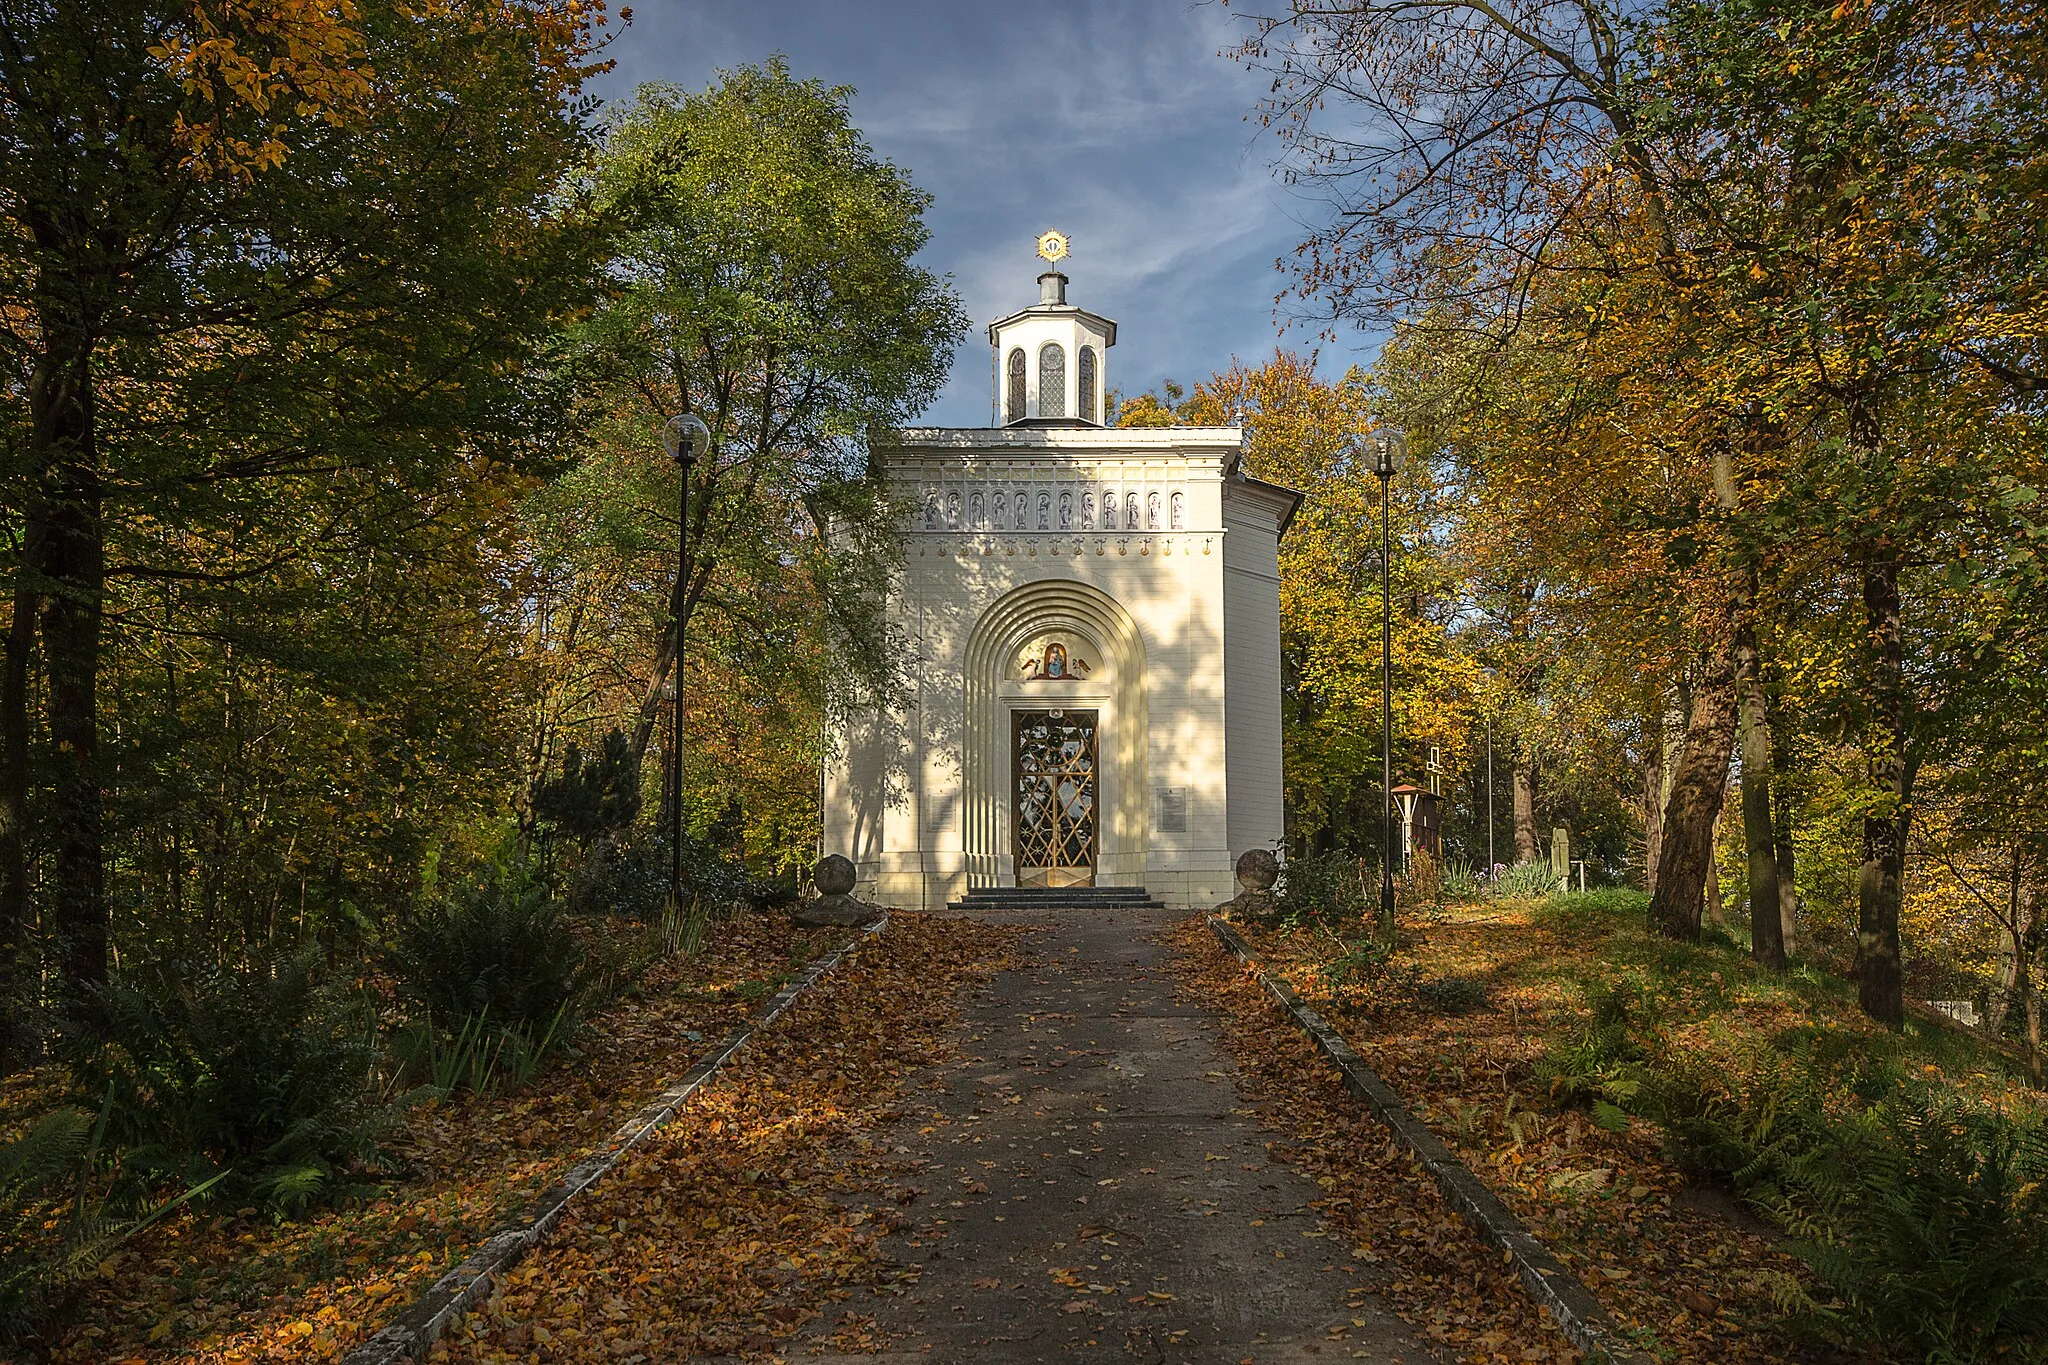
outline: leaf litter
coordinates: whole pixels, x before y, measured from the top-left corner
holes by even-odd
[[[376,1194],[280,1224],[251,1210],[193,1212],[170,1219],[101,1265],[82,1290],[62,1332],[43,1345],[50,1361],[122,1365],[240,1365],[241,1361],[333,1361],[367,1337],[593,1149],[810,961],[845,939],[844,929],[799,929],[780,916],[745,916],[720,926],[696,958],[668,957],[649,970],[636,993],[592,1014],[578,1043],[582,1056],[552,1063],[526,1090],[487,1097],[468,1095],[413,1111],[385,1148],[402,1163],[400,1175]],[[929,933],[912,915],[842,963],[805,998],[831,984],[865,979],[911,940],[933,939],[934,950],[971,957],[982,949],[950,932]],[[734,1062],[743,1068],[796,1019],[786,1014]],[[759,1188],[773,1169],[756,1162],[739,1173]],[[688,1126],[702,1109],[677,1120]]]

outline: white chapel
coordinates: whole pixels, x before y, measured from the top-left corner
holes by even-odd
[[[1116,344],[1117,323],[1066,302],[1065,238],[1045,234],[1039,302],[990,324],[993,402],[989,428],[908,428],[880,458],[895,497],[909,509],[904,566],[886,602],[892,628],[911,648],[910,687],[891,711],[856,722],[826,767],[823,848],[855,862],[860,896],[886,906],[936,908],[978,889],[1041,887],[1142,887],[1169,906],[1207,908],[1235,895],[1233,860],[1249,849],[1274,847],[1283,834],[1278,547],[1301,495],[1244,476],[1240,427],[1120,428],[1104,425],[1108,351]]]

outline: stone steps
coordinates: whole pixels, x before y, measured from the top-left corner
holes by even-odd
[[[950,903],[948,908],[957,911],[988,910],[1124,909],[1164,909],[1163,904],[1152,897],[1145,888],[1120,886],[1071,886],[1067,887],[1026,887],[974,888],[962,899]]]

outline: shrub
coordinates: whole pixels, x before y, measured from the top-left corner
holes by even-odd
[[[1441,876],[1441,891],[1444,898],[1453,901],[1470,901],[1478,899],[1482,893],[1483,887],[1478,871],[1470,862],[1462,860],[1447,861],[1443,866]]]
[[[50,1228],[64,1221],[55,1207],[64,1201],[63,1185],[77,1182],[87,1155],[92,1119],[80,1110],[65,1107],[42,1116],[23,1136],[0,1146],[0,1337],[14,1338],[69,1276],[65,1272],[71,1238]]]
[[[317,948],[228,967],[165,959],[127,971],[106,991],[106,1037],[78,1067],[88,1091],[107,1097],[107,1142],[119,1152],[123,1181],[132,1185],[198,1185],[225,1171],[225,1191],[251,1195],[282,1214],[354,1187],[347,1176],[376,1160],[376,1139],[396,1120],[399,1107],[382,1103],[376,1018],[366,999],[328,988],[320,979]]]
[[[406,991],[432,1018],[452,1027],[480,1017],[499,1029],[525,1030],[532,1038],[574,1016],[589,980],[586,956],[558,902],[542,886],[520,875],[500,872],[477,883],[459,886],[422,904],[402,926],[388,961]]]
[[[1934,1363],[2048,1359],[2048,1134],[2039,1115],[2018,1118],[1959,1102],[1824,1039],[1797,1038],[1789,1050],[1760,1046],[1730,1075],[1701,1061],[1659,1056],[1652,1065],[1642,1105],[1663,1123],[1679,1163],[1695,1175],[1721,1178],[1785,1228],[1833,1300],[1818,1300],[1789,1284],[1781,1289],[1781,1302],[1805,1323],[1836,1337],[1872,1341]]]
[[[221,1176],[125,1219],[110,1218],[104,1205],[89,1198],[100,1127],[82,1110],[66,1106],[40,1116],[22,1136],[0,1145],[0,1341],[14,1341],[37,1322],[62,1292],[97,1266],[114,1248],[169,1212],[207,1191]]]
[[[570,881],[569,900],[577,911],[587,914],[611,914],[650,924],[657,918],[670,893],[670,871],[667,840],[648,835],[637,839],[609,838],[599,841]]]
[[[664,834],[649,833],[630,839],[623,836],[600,841],[570,882],[570,901],[579,912],[615,914],[650,924],[658,920],[669,898],[671,872],[668,840]],[[685,833],[681,870],[691,903],[684,911],[702,916],[723,915],[737,902],[762,903],[793,898],[793,891],[757,880],[742,864],[723,855],[716,847]]]
[[[1553,1043],[1536,1067],[1536,1077],[1546,1083],[1554,1100],[1586,1105],[1599,1126],[1617,1131],[1627,1128],[1627,1112],[1639,1095],[1643,1082],[1645,1053],[1630,1030],[1641,1008],[1640,996],[1630,981],[1590,985],[1586,991],[1591,1017],[1580,1029]]]
[[[1500,871],[1493,879],[1490,888],[1491,894],[1500,897],[1523,899],[1543,899],[1562,887],[1564,880],[1556,875],[1548,862],[1533,861],[1517,863]]]
[[[1320,854],[1306,854],[1286,861],[1277,895],[1284,919],[1298,923],[1354,921],[1365,917],[1368,901],[1362,881],[1362,861],[1349,854],[1334,851]]]
[[[2023,1121],[1935,1097],[1916,1084],[1886,1103],[1827,1126],[1827,1140],[1788,1163],[1785,1194],[1771,1211],[1801,1240],[1798,1250],[1837,1299],[1835,1304],[1793,1303],[1840,1334],[1906,1348],[1934,1363],[2048,1359],[2048,1136],[2038,1119]]]
[[[1416,989],[1418,996],[1441,1014],[1454,1016],[1467,1014],[1486,1007],[1489,1002],[1489,993],[1484,982],[1472,977],[1457,975],[1449,975],[1422,982]]]

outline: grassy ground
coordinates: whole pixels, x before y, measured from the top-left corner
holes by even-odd
[[[1660,1129],[1638,1118],[1611,1132],[1555,1100],[1539,1065],[1547,1050],[1586,1028],[1588,990],[1624,982],[1671,1046],[1715,1071],[1738,1075],[1748,1054],[1790,1031],[1846,1044],[1980,1100],[2033,1103],[2013,1062],[1968,1036],[1923,1020],[1893,1035],[1861,1018],[1851,986],[1805,967],[1776,977],[1757,971],[1733,944],[1676,945],[1647,931],[1641,895],[1597,891],[1543,902],[1481,902],[1412,919],[1401,952],[1383,968],[1364,963],[1346,943],[1364,927],[1253,931],[1260,953],[1333,1020],[1364,1056],[1652,1350],[1669,1360],[1727,1362],[1843,1359],[1785,1328],[1779,1303],[1807,1274],[1777,1233],[1724,1192],[1690,1185],[1667,1154]]]
[[[522,1092],[422,1106],[385,1145],[402,1171],[376,1194],[282,1224],[252,1209],[210,1209],[173,1216],[103,1262],[42,1349],[56,1362],[332,1360],[376,1328],[613,1131],[811,959],[840,940],[847,930],[798,930],[778,915],[749,917],[718,926],[700,956],[665,958],[648,972],[637,991],[589,1018],[575,1045],[580,1055],[556,1059]],[[8,1108],[33,1105],[46,1087],[26,1077],[9,1087]]]

